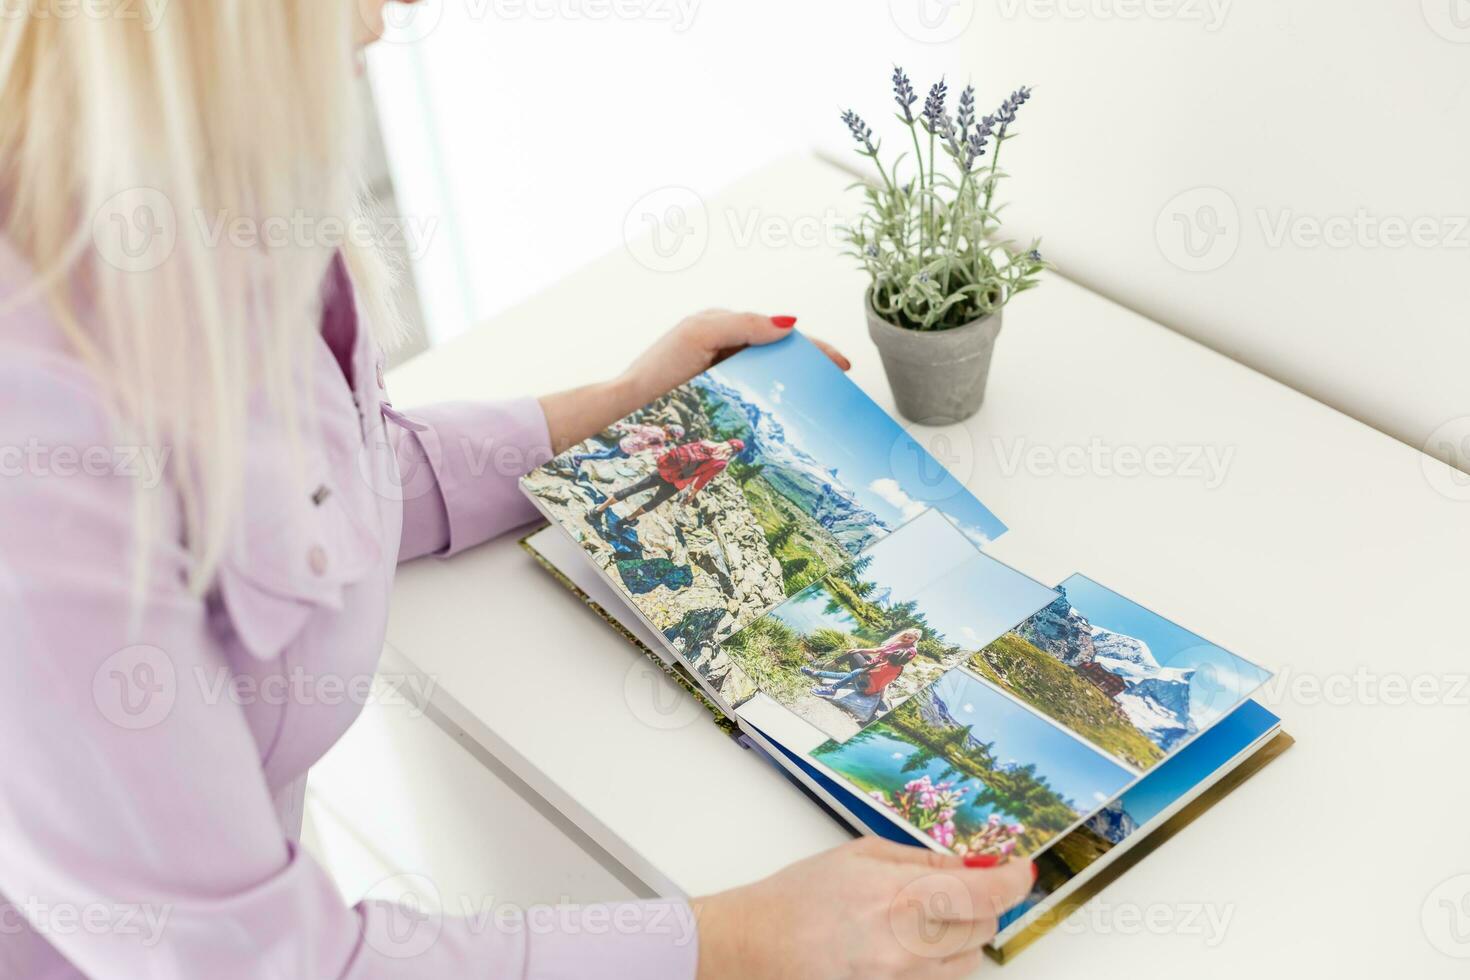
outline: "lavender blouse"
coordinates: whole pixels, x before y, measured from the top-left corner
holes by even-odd
[[[456,918],[433,910],[369,901],[348,908],[320,867],[296,845],[304,775],[356,718],[379,659],[396,563],[420,556],[452,554],[534,518],[514,479],[549,453],[546,423],[536,400],[438,405],[405,418],[391,408],[382,381],[382,357],[357,320],[343,272],[301,388],[316,404],[321,434],[306,455],[310,493],[295,491],[287,440],[258,412],[245,439],[247,486],[236,530],[213,587],[201,598],[185,589],[177,520],[158,532],[139,628],[131,631],[133,495],[140,484],[169,487],[168,462],[117,444],[96,384],[69,350],[44,306],[9,302],[33,276],[21,259],[0,241],[0,746],[0,977],[236,978],[495,978],[694,977],[698,947],[692,913],[682,902],[650,902]]]

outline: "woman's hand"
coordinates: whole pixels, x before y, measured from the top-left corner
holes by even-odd
[[[554,453],[559,453],[601,431],[614,422],[687,381],[744,347],[772,343],[788,336],[797,319],[793,317],[773,317],[752,313],[709,310],[687,317],[638,357],[622,376],[612,381],[543,397],[541,403],[547,419]],[[839,352],[815,338],[810,338],[842,370],[850,369],[850,362]]]
[[[796,864],[763,881],[693,902],[699,926],[699,980],[848,980],[945,980],[967,976],[979,966],[981,946],[995,934],[999,915],[1025,898],[1034,883],[1034,864],[1021,860],[990,868],[968,867],[963,859],[870,837]]]
[[[769,344],[787,337],[796,322],[796,317],[771,317],[754,313],[742,313],[713,309],[689,316],[661,338],[632,364],[626,374],[630,386],[641,394],[639,406],[691,379],[746,346]],[[843,371],[852,366],[842,354],[820,340],[810,338]]]

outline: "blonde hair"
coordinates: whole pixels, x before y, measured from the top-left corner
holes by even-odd
[[[206,589],[229,542],[242,494],[243,452],[250,401],[260,391],[297,442],[310,423],[310,403],[296,392],[304,356],[320,327],[321,287],[332,256],[340,248],[347,256],[367,323],[392,325],[391,279],[371,243],[325,240],[329,222],[356,222],[366,202],[353,165],[361,142],[353,47],[355,4],[339,0],[183,0],[164,4],[117,4],[108,16],[35,11],[0,20],[0,232],[34,268],[37,281],[25,297],[0,297],[0,313],[41,293],[73,349],[96,377],[123,439],[169,454],[172,498],[136,491],[139,553],[135,571],[142,572],[165,505],[180,508],[193,589]],[[163,245],[139,261],[112,232]],[[290,241],[262,241],[261,229],[288,225],[308,232]]]

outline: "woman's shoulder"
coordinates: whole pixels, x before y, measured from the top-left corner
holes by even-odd
[[[78,437],[99,434],[109,426],[102,389],[96,378],[73,347],[51,307],[29,262],[6,240],[0,236],[0,434],[0,445],[15,445],[15,436],[39,439],[38,426],[55,436]]]

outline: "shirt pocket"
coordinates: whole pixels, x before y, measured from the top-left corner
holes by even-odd
[[[345,590],[380,568],[383,554],[370,489],[361,483],[355,472],[334,471],[324,461],[308,462],[293,477],[284,453],[271,459],[252,458],[247,464],[246,489],[239,522],[219,572],[219,592],[233,627],[247,650],[260,659],[274,659],[286,650],[315,616],[329,616],[342,610]]]

